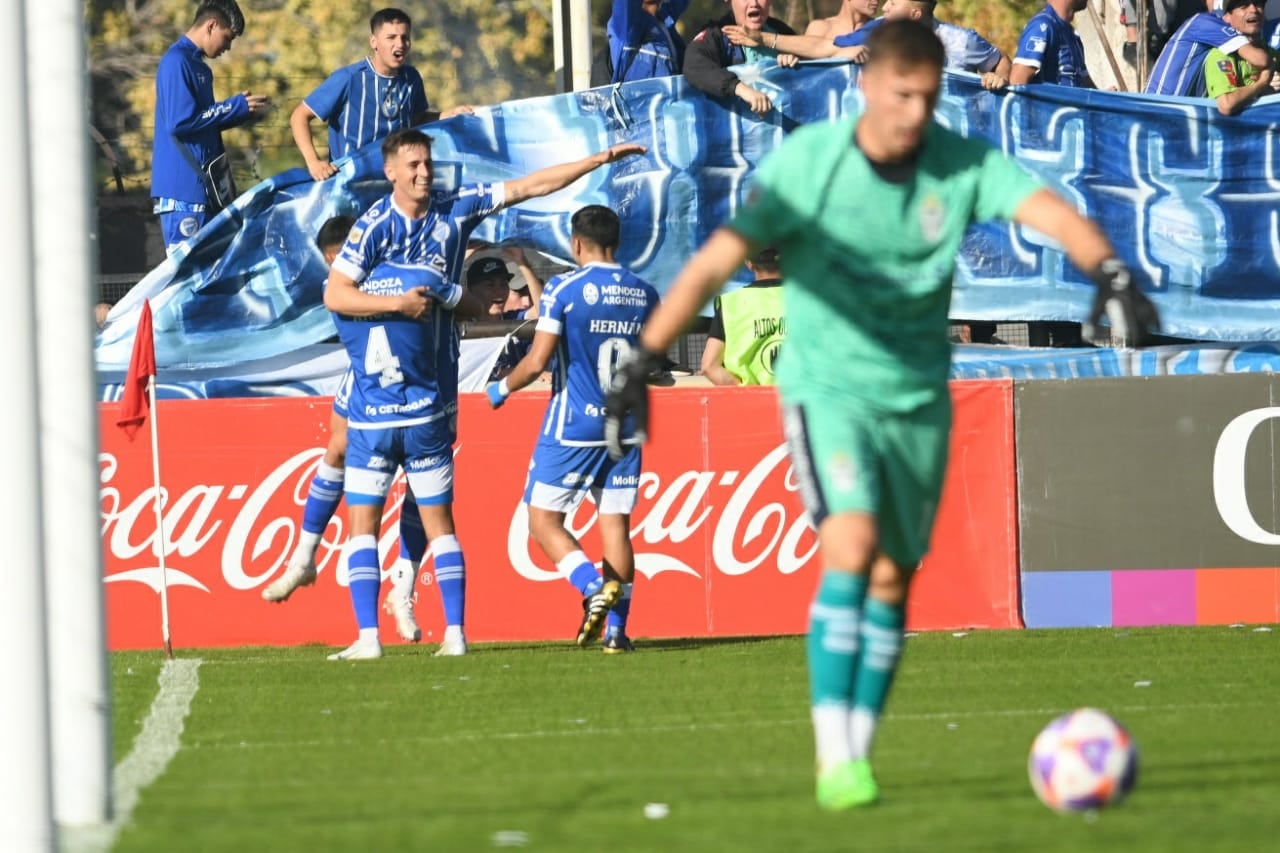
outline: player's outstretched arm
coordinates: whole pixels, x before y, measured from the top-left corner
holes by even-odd
[[[605,437],[609,455],[618,460],[627,452],[621,441],[621,426],[628,416],[634,416],[636,437],[642,442],[647,438],[648,424],[647,378],[660,363],[665,352],[703,306],[746,261],[752,248],[746,238],[726,227],[719,227],[688,261],[671,285],[663,301],[646,323],[640,337],[640,347],[624,362],[620,364],[606,401]]]
[[[1159,326],[1158,312],[1133,279],[1126,265],[1116,255],[1115,249],[1096,223],[1082,215],[1069,203],[1048,189],[1040,189],[1025,199],[1013,214],[1016,222],[1034,229],[1057,241],[1073,263],[1092,278],[1098,289],[1084,332],[1086,339],[1096,340],[1098,326],[1104,313],[1110,321],[1112,337],[1120,339],[1124,345],[1141,346]]]
[[[400,313],[417,320],[429,312],[431,299],[425,287],[417,287],[398,295],[379,295],[364,293],[353,279],[331,268],[324,292],[324,303],[327,310],[350,317],[365,317],[391,313]]]
[[[489,383],[486,390],[492,408],[499,408],[510,394],[527,386],[540,376],[549,364],[559,340],[558,335],[543,331],[537,331],[534,336],[530,349],[508,375],[499,381]]]
[[[505,197],[507,206],[518,204],[528,199],[548,195],[568,186],[583,176],[604,165],[638,155],[647,154],[647,147],[638,144],[621,143],[588,157],[539,170],[516,180],[505,182]]]

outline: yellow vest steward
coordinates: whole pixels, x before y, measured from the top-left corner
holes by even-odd
[[[775,363],[785,332],[781,286],[770,286],[747,286],[719,297],[725,336],[724,367],[745,385],[775,385]]]

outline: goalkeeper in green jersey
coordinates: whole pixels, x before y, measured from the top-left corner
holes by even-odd
[[[1085,334],[1092,338],[1105,313],[1112,336],[1136,345],[1158,326],[1156,314],[1099,228],[992,146],[946,130],[932,120],[946,59],[943,45],[929,28],[911,20],[888,21],[871,36],[860,82],[866,100],[863,113],[836,123],[807,125],[795,131],[758,169],[750,197],[728,224],[715,231],[681,271],[641,335],[641,347],[617,375],[607,407],[614,428],[632,414],[639,430],[648,422],[646,376],[701,306],[761,247],[776,246],[783,260],[783,309],[789,332],[777,364],[784,430],[804,501],[818,532],[822,575],[811,609],[807,650],[817,757],[818,806],[833,811],[873,803],[879,796],[869,759],[874,733],[901,655],[905,609],[911,576],[927,549],[945,470],[950,426],[948,312],[957,251],[971,222],[1010,219],[1051,237],[1098,286]]]

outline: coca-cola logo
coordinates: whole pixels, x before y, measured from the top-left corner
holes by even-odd
[[[637,572],[650,579],[666,571],[702,577],[698,570],[657,546],[682,543],[699,533],[706,526],[713,525],[710,562],[720,574],[735,576],[748,573],[772,557],[780,574],[789,575],[801,569],[817,552],[816,535],[798,500],[772,501],[752,507],[771,477],[780,477],[782,489],[791,496],[800,489],[790,464],[780,473],[788,449],[783,443],[760,459],[744,476],[738,471],[686,471],[675,475],[665,486],[656,472],[642,474],[637,494],[648,510],[633,522],[632,537]],[[507,557],[517,574],[534,582],[561,579],[559,572],[538,567],[531,553],[527,508],[522,502],[514,510],[508,532]],[[597,516],[594,505],[587,499],[566,518],[566,528],[579,540],[594,526]]]
[[[112,453],[100,453],[100,507],[104,548],[116,561],[133,561],[145,554],[156,555],[157,564],[127,569],[106,575],[105,583],[137,582],[159,592],[162,582],[158,555],[163,553],[168,587],[185,586],[211,592],[185,565],[208,560],[204,553],[225,528],[219,560],[222,579],[228,587],[241,591],[264,586],[284,567],[299,539],[301,510],[323,449],[310,448],[285,460],[253,486],[246,484],[196,484],[176,496],[162,486],[159,493],[160,523],[156,518],[156,488],[151,485],[126,498],[115,483],[120,472],[118,458]],[[340,512],[330,521],[317,556],[317,568],[321,572],[339,559],[345,539],[345,522]],[[397,489],[387,503],[378,550],[383,557],[392,552],[398,537],[395,523],[403,497]],[[285,514],[266,510],[283,499],[291,511]],[[338,583],[345,585],[344,572],[338,572]],[[163,543],[158,547],[159,531],[163,529]]]
[[[322,448],[309,448],[282,461],[254,484],[197,483],[176,494],[163,487],[158,494],[163,541],[158,538],[153,485],[129,494],[122,493],[119,461],[113,453],[100,454],[100,504],[104,549],[113,563],[130,566],[106,575],[107,583],[139,583],[158,592],[162,584],[159,558],[139,566],[136,561],[163,553],[169,587],[183,586],[211,593],[210,550],[216,548],[218,572],[225,586],[237,591],[254,590],[270,582],[284,568],[299,539],[302,510]],[[667,571],[702,578],[711,566],[722,575],[741,576],[768,562],[785,576],[800,570],[816,554],[816,537],[795,493],[800,489],[786,456],[786,445],[777,446],[746,472],[687,470],[664,478],[653,470],[642,475],[638,487],[639,505],[632,529],[637,571],[649,580]],[[508,560],[518,576],[537,582],[559,579],[560,575],[535,563],[525,504],[515,501],[506,541]],[[317,554],[318,571],[334,568],[337,583],[346,585],[340,552],[346,540],[346,524],[341,512],[330,521]],[[398,519],[404,491],[396,487],[385,508],[378,548],[386,576],[398,547]],[[575,537],[583,536],[596,524],[595,506],[586,500],[566,521]],[[705,547],[683,545],[710,530],[710,558],[706,566],[686,556]],[[462,538],[484,534],[463,522]]]

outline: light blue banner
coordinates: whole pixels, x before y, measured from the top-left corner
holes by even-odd
[[[1276,103],[1252,106],[1238,118],[1221,118],[1210,102],[1036,86],[1000,94],[984,92],[972,75],[948,73],[938,115],[943,124],[998,144],[1098,219],[1154,298],[1170,335],[1216,341],[1280,340],[1280,189],[1272,131],[1280,116]],[[763,118],[706,98],[675,77],[565,95],[511,102],[430,126],[439,184],[506,180],[625,141],[647,145],[650,154],[598,170],[565,191],[503,211],[485,221],[476,238],[532,247],[560,260],[569,258],[569,216],[589,202],[609,205],[624,218],[620,259],[663,290],[690,254],[742,201],[751,170],[794,126],[841,116],[858,105],[857,66],[818,63],[787,70],[767,63],[739,69],[747,80],[770,94],[778,108]],[[98,368],[119,371],[128,363],[141,298],[152,298],[159,366],[223,372],[296,353],[335,334],[322,302],[323,263],[312,241],[321,223],[334,213],[357,213],[386,190],[376,146],[340,164],[338,176],[317,184],[298,168],[255,186],[118,303],[98,342]],[[1087,309],[1093,287],[1042,239],[1007,225],[974,228],[964,244],[951,315],[959,319],[1081,320]]]

